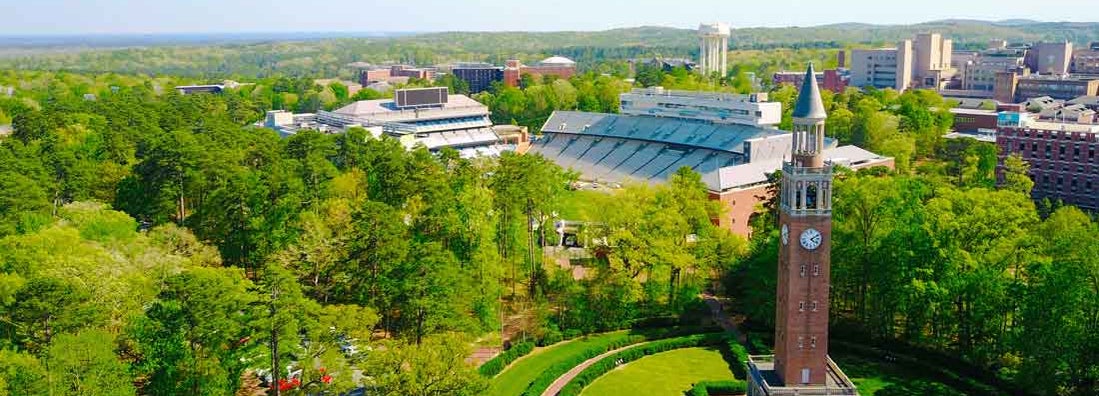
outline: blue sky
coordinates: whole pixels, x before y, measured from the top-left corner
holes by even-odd
[[[258,0],[0,0],[0,35],[106,33],[195,33],[218,32],[345,31],[530,30],[597,30],[644,25],[693,27],[702,21],[729,21],[734,27],[777,26],[805,26],[842,22],[909,23],[948,18],[967,18],[991,20],[1023,18],[1051,21],[1076,21],[1099,20],[1099,15],[1084,10],[1094,10],[1096,0],[921,0],[911,1],[869,0],[543,0],[320,0],[316,1]]]

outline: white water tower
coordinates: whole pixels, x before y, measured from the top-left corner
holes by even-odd
[[[724,77],[727,72],[727,56],[728,42],[730,35],[730,28],[728,24],[723,23],[699,24],[698,34],[700,39],[700,57],[698,65],[700,70],[704,75],[708,76],[715,72]]]

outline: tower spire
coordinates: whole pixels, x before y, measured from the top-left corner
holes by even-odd
[[[806,71],[803,81],[793,113],[793,117],[806,119],[821,120],[827,118],[827,114],[825,109],[823,103],[813,64],[810,62]]]

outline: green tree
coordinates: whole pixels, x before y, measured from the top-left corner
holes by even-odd
[[[1006,190],[1013,191],[1025,194],[1029,196],[1034,186],[1034,182],[1030,177],[1029,171],[1030,165],[1017,154],[1012,154],[1004,159],[1003,180],[1001,184],[1001,188]]]
[[[129,330],[140,356],[134,365],[138,373],[148,378],[144,391],[155,394],[171,394],[218,395],[235,392],[246,365],[242,358],[254,354],[255,344],[250,341],[254,330],[250,323],[250,307],[257,299],[250,291],[251,285],[238,270],[208,268],[196,268],[165,279],[164,289]]]
[[[370,354],[365,364],[364,373],[374,379],[380,395],[440,396],[447,395],[477,395],[488,389],[486,380],[477,373],[473,366],[464,361],[471,351],[465,340],[454,334],[441,334],[427,337],[419,345],[410,345],[393,342],[384,343],[385,347]]]
[[[46,361],[50,371],[50,387],[53,394],[100,396],[118,396],[135,395],[136,391],[126,363],[120,361],[114,350],[115,340],[113,335],[103,330],[90,329],[74,334],[59,335],[49,348]]]

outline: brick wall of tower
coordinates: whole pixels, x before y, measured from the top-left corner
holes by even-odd
[[[809,369],[809,385],[825,384],[827,370],[830,267],[831,216],[793,216],[783,211],[780,215],[780,224],[786,224],[789,229],[788,243],[780,246],[776,311],[776,329],[775,364],[776,371],[786,385],[802,384],[802,369]],[[812,227],[822,234],[822,244],[812,251],[802,248],[799,240],[802,231]]]

